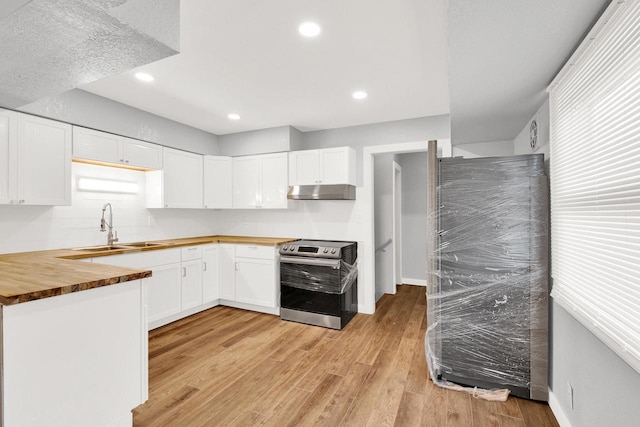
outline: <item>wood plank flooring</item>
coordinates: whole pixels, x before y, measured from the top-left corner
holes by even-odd
[[[475,399],[467,394],[439,388],[430,381],[423,348],[426,320],[424,287],[401,285],[396,295],[385,295],[379,300],[375,315],[359,314],[341,331],[282,321],[278,317],[225,307],[217,307],[152,331],[149,338],[150,399],[134,411],[134,426],[384,426],[485,427],[541,427],[558,425],[548,405],[512,397],[506,402],[489,402]]]

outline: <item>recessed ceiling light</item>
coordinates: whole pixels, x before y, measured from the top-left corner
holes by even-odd
[[[155,80],[155,78],[151,75],[147,73],[141,72],[139,72],[135,74],[135,77],[140,80],[146,82],[150,82]]]
[[[368,94],[366,92],[362,91],[357,91],[352,94],[352,97],[357,100],[361,100],[367,98]]]
[[[306,37],[314,37],[320,34],[321,30],[320,26],[317,23],[313,22],[305,22],[300,25],[298,29],[300,34]]]
[[[240,118],[240,116],[238,114],[232,113],[228,115],[228,118],[232,120],[239,120]]]

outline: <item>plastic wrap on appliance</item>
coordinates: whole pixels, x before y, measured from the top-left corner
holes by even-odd
[[[428,322],[425,340],[425,352],[432,381],[445,388],[463,389],[477,397],[493,400],[505,400],[510,390],[530,389],[532,398],[546,401],[547,383],[548,227],[548,202],[547,183],[541,158],[523,160],[525,156],[515,156],[474,162],[462,160],[458,167],[440,164],[438,191],[438,208],[435,214],[437,245],[435,253],[428,253],[429,265],[435,266],[427,285]],[[498,387],[486,390],[470,387],[463,388],[447,379],[458,377],[473,378]]]
[[[334,276],[338,272],[329,269],[313,270],[297,269],[289,273],[286,283],[287,286],[294,287],[300,289],[330,294],[342,294],[352,287],[358,276],[357,260],[352,265],[340,259],[340,282],[336,281]]]

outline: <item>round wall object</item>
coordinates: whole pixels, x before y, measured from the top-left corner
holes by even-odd
[[[538,129],[537,122],[535,119],[531,121],[529,132],[530,140],[530,144],[532,151],[535,150],[536,144],[537,146],[538,134]]]

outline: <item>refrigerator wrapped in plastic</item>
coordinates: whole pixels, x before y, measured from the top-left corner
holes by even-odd
[[[545,401],[548,396],[548,206],[548,186],[542,154],[504,157],[467,159],[442,159],[437,162],[437,197],[430,215],[432,250],[428,252],[428,285],[427,289],[428,325],[425,343],[426,356],[432,380],[442,386],[456,388],[462,386],[489,397],[506,396],[507,391],[516,396]]]

